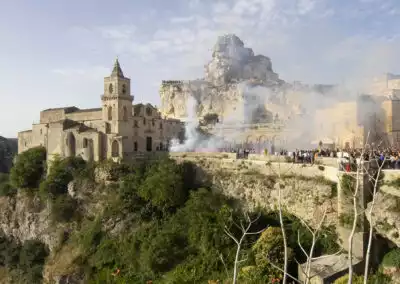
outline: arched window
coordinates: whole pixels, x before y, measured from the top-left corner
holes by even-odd
[[[134,145],[134,151],[137,152],[138,150],[138,144],[135,140]]]
[[[128,120],[128,114],[126,106],[124,106],[123,109],[123,120],[126,121]]]
[[[119,157],[119,145],[118,141],[114,140],[112,143],[112,157]]]
[[[146,110],[146,114],[147,116],[151,116],[152,115],[152,111],[150,107],[147,107]]]
[[[108,120],[112,120],[112,113],[113,109],[112,111],[112,106],[109,106],[108,109]]]
[[[124,83],[122,86],[122,93],[125,94],[126,94],[126,86]]]
[[[87,148],[88,146],[88,140],[89,139],[85,138],[83,140],[83,148]]]
[[[113,90],[113,86],[110,82],[109,87],[109,93],[112,94],[114,89]]]
[[[67,144],[68,146],[69,154],[68,156],[72,157],[76,155],[75,152],[76,154],[76,142],[74,134],[71,131],[68,135],[67,141],[68,139],[68,144]]]
[[[111,127],[110,123],[107,123],[106,121],[105,126],[105,130],[106,134],[110,134],[111,132]]]

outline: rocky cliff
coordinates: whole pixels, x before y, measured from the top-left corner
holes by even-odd
[[[377,194],[372,212],[372,222],[378,234],[382,235],[382,236],[391,241],[400,248],[400,192],[399,185],[389,184],[385,184]],[[372,203],[369,202],[367,212],[371,209]],[[371,222],[371,217],[369,214],[365,214],[370,222]]]
[[[263,55],[255,55],[252,49],[244,46],[243,42],[236,35],[230,34],[218,38],[212,52],[212,59],[205,67],[204,78],[198,80],[180,81],[163,81],[160,89],[161,103],[161,110],[164,115],[175,118],[184,118],[194,111],[199,118],[209,114],[217,114],[221,120],[231,120],[249,123],[258,122],[271,122],[278,117],[284,120],[302,112],[301,99],[299,94],[312,92],[323,93],[328,91],[333,87],[324,85],[312,86],[306,86],[298,83],[294,84],[289,84],[279,78],[278,74],[274,72],[270,58]],[[187,104],[189,96],[195,98],[197,105],[195,110],[187,109]]]
[[[0,137],[0,172],[8,172],[10,169],[12,165],[14,155],[17,153],[17,149],[18,145],[17,139],[8,139],[1,136]]]

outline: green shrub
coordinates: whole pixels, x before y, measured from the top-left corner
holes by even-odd
[[[345,196],[352,196],[356,186],[356,181],[354,177],[348,174],[343,174],[340,179],[341,189]]]
[[[17,190],[8,183],[0,183],[0,196],[14,196],[17,192]]]
[[[45,260],[49,253],[48,248],[42,243],[35,240],[30,240],[26,241],[21,245],[14,240],[0,235],[0,265],[8,268],[13,283],[41,283],[43,267]]]
[[[46,149],[43,147],[36,147],[27,150],[23,152],[17,156],[16,161],[12,169],[11,168],[10,179],[11,185],[16,188],[37,188],[40,182],[45,171],[46,165]]]
[[[364,278],[365,277],[361,276],[353,274],[352,280],[352,284],[363,284]],[[348,283],[349,275],[347,274],[341,277],[336,280],[335,280],[334,284],[346,284]]]
[[[79,217],[79,215],[77,209],[77,205],[78,207],[77,201],[68,195],[62,195],[57,197],[52,201],[51,208],[51,217],[53,222],[68,222]]]
[[[352,213],[341,213],[339,216],[339,224],[344,227],[350,229],[352,229],[354,220],[354,214]],[[362,223],[362,217],[359,215],[357,219],[356,228],[356,232],[360,232],[361,231],[363,226]]]
[[[4,183],[8,183],[9,181],[9,174],[5,173],[1,173],[0,171],[0,184]]]
[[[146,173],[144,178],[138,190],[139,196],[148,201],[154,206],[162,210],[177,207],[181,205],[186,201],[188,193],[185,189],[182,172],[183,172],[183,168],[174,161],[170,160],[162,160],[152,165]]]
[[[69,158],[61,159],[57,158],[52,162],[49,173],[47,177],[40,185],[40,192],[47,194],[52,198],[56,198],[58,195],[66,193],[68,188],[68,183],[72,181],[74,177],[84,170],[86,166],[86,162],[80,157],[67,157]]]
[[[333,198],[337,197],[338,193],[337,190],[338,186],[337,183],[333,182],[331,184],[331,193],[330,198]]]
[[[400,248],[396,248],[392,250],[385,255],[382,261],[382,265],[386,267],[393,267],[400,268]]]

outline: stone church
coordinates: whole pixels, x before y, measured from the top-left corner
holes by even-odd
[[[97,161],[111,158],[116,161],[128,160],[146,153],[152,153],[168,150],[171,139],[182,137],[184,129],[182,122],[176,119],[163,118],[158,110],[150,104],[132,104],[134,98],[131,94],[130,78],[125,77],[117,58],[110,76],[104,78],[104,93],[101,97],[101,108],[80,109],[75,106],[42,110],[40,116],[40,122],[32,125],[32,130],[23,131],[18,133],[18,152],[20,153],[32,147],[43,146],[47,149],[48,159],[52,159],[56,154],[62,157],[75,156],[81,156],[86,160],[92,160]]]

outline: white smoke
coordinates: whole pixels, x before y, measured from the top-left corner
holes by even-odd
[[[244,59],[249,58],[255,59],[251,50],[243,47],[243,43],[232,40],[237,38],[232,37],[223,40],[219,40],[213,54],[213,60],[207,65],[206,76],[209,83],[226,83],[226,77],[236,78],[243,81],[237,85],[239,101],[231,101],[233,110],[211,129],[215,136],[209,137],[199,132],[199,118],[197,117],[198,105],[202,103],[202,98],[225,99],[217,94],[206,94],[207,90],[201,89],[197,92],[189,95],[187,110],[188,118],[185,129],[186,139],[182,145],[175,139],[170,151],[214,151],[228,144],[233,145],[246,142],[245,132],[251,128],[257,127],[256,123],[268,121],[272,128],[281,128],[277,130],[272,129],[258,136],[269,136],[275,131],[273,135],[284,137],[285,141],[281,144],[289,151],[297,148],[310,149],[314,146],[311,141],[327,138],[333,140],[334,136],[338,133],[337,128],[346,128],[347,119],[353,120],[349,122],[350,128],[360,126],[354,124],[354,117],[358,116],[359,109],[356,105],[360,94],[367,92],[370,88],[371,79],[377,72],[375,61],[365,60],[369,64],[360,65],[353,76],[348,76],[345,84],[332,86],[327,85],[323,86],[324,91],[319,90],[315,87],[296,83],[290,84],[281,82],[267,63],[256,65],[261,70],[253,69],[254,65],[249,65],[249,69],[243,68]],[[322,112],[340,104],[347,105],[345,109],[336,115],[327,115],[320,118],[316,117],[317,112]],[[266,82],[271,86],[254,86],[251,82],[246,80],[254,76],[262,78],[265,70],[267,65]],[[363,104],[363,115],[376,112],[377,105],[372,105]],[[255,112],[262,118],[257,121],[253,120]],[[367,54],[366,58],[375,58],[377,53]],[[225,67],[229,67],[223,73],[219,72]],[[275,140],[274,144],[279,147],[280,142]],[[217,111],[227,114],[222,108]],[[381,63],[382,67],[387,68],[387,64]],[[249,77],[246,70],[252,70]],[[231,88],[232,84],[225,86]],[[383,56],[378,56],[380,60]],[[249,136],[252,131],[248,131]]]
[[[197,101],[191,96],[189,96],[187,102],[187,120],[185,123],[185,139],[183,143],[180,143],[179,139],[173,139],[171,142],[170,152],[190,152],[194,151],[199,152],[203,151],[206,152],[211,152],[216,150],[218,145],[224,144],[217,138],[213,136],[209,138],[205,138],[203,134],[199,132],[199,119],[197,116]]]

